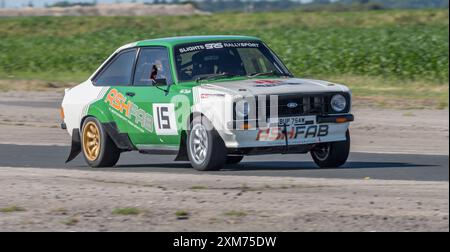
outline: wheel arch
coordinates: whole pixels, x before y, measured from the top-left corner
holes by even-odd
[[[81,136],[84,123],[88,118],[94,118],[98,120],[102,127],[105,131],[109,138],[111,138],[116,146],[118,148],[123,151],[129,151],[136,150],[136,148],[132,143],[132,142],[127,133],[121,133],[117,125],[113,120],[112,118],[109,120],[103,122],[97,117],[91,114],[89,114],[85,116],[80,120],[80,129],[79,131]]]
[[[95,103],[91,105],[90,105],[86,114],[86,115],[83,116],[80,121],[80,129],[82,129],[82,127],[87,117],[93,117],[100,121],[101,123],[110,122],[114,121],[112,117],[111,113],[105,111],[105,109],[101,107],[96,103]]]
[[[180,144],[178,154],[176,158],[175,157],[175,161],[189,161],[187,150],[187,131],[188,131],[193,120],[197,117],[204,117],[208,119],[209,120],[207,116],[200,112],[191,112],[188,117],[186,122],[184,122],[184,127],[180,134]]]

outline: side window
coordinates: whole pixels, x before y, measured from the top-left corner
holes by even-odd
[[[135,72],[133,85],[142,86],[152,86],[156,81],[160,80],[164,80],[168,84],[172,84],[172,80],[169,60],[168,53],[167,49],[163,48],[142,48],[137,62]]]
[[[95,85],[102,86],[123,86],[130,85],[132,71],[136,55],[136,49],[126,51],[117,55],[107,67],[94,79]]]

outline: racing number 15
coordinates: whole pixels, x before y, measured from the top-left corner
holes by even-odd
[[[157,112],[158,128],[161,129],[170,129],[170,119],[168,115],[167,114],[169,110],[168,107],[157,107]]]
[[[175,117],[175,113],[174,104],[153,104],[153,115],[156,117],[154,121],[155,126],[157,135],[178,135],[178,132]]]

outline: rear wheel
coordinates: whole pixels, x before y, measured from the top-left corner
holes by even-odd
[[[220,170],[226,162],[227,152],[224,142],[209,120],[203,117],[197,117],[193,119],[188,135],[187,144],[188,156],[192,166],[196,169],[202,171],[211,171]]]
[[[103,128],[100,122],[96,118],[90,117],[85,120],[82,129],[82,137],[81,139],[83,152],[85,159],[89,166],[94,167],[111,167],[115,165],[118,161],[120,157],[120,150],[119,150]]]
[[[341,166],[346,163],[349,156],[350,150],[350,134],[347,130],[346,136],[346,140],[341,142],[327,143],[320,145],[316,149],[311,151],[312,158],[317,165],[322,168],[336,168]]]

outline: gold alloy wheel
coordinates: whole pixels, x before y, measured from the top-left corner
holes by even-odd
[[[85,126],[83,132],[83,148],[85,155],[89,161],[94,161],[98,158],[100,151],[101,144],[100,139],[100,131],[97,125],[93,122],[88,122]]]

